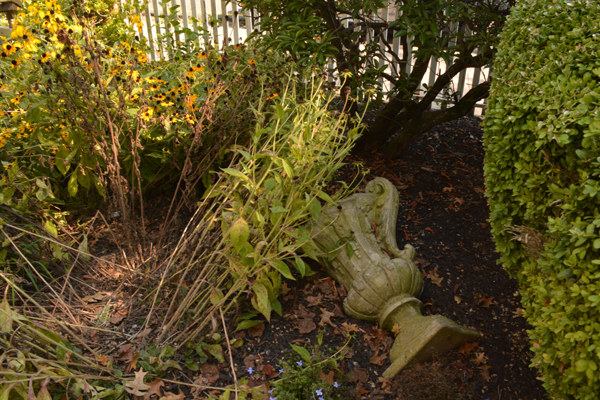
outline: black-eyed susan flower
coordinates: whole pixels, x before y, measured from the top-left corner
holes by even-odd
[[[145,120],[145,121],[149,121],[152,117],[154,113],[154,112],[153,108],[149,108],[144,112],[142,113],[141,118]]]

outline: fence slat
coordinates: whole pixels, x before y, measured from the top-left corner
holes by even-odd
[[[223,0],[221,0],[221,15],[222,27],[223,35],[222,46],[223,48],[228,45],[229,39],[229,33],[227,17],[227,3]]]
[[[216,7],[216,3],[215,0],[211,0],[211,23],[213,34],[213,40],[212,40],[214,44],[218,45],[219,42],[218,37],[218,28],[216,23],[215,22],[217,15]]]
[[[153,61],[156,61],[156,54],[157,48],[155,48],[154,40],[153,38],[151,16],[150,10],[150,6],[149,3],[144,12],[145,16],[146,26],[143,28],[146,28],[147,35],[146,36],[148,39],[151,52],[150,55]]]
[[[185,0],[180,0],[181,6],[180,4],[181,10],[181,15],[183,20],[183,24],[184,28],[189,29],[188,13],[187,6],[187,1]],[[187,33],[185,33],[185,36],[186,40],[190,38],[189,37]],[[196,0],[192,0],[192,4],[194,1]]]
[[[237,6],[237,1],[233,0],[231,4],[232,6],[233,29],[233,41],[235,45],[239,44],[239,14]]]

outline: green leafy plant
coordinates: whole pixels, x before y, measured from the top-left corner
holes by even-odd
[[[318,335],[318,343],[312,350],[291,344],[293,351],[287,359],[281,362],[280,378],[272,383],[269,393],[271,399],[284,400],[321,400],[348,399],[352,397],[346,385],[348,378],[338,369],[338,362],[344,359],[343,350],[348,346],[349,342],[331,354],[325,355],[321,349],[323,342],[323,332]]]
[[[600,48],[600,41],[593,25],[600,16],[599,10],[582,1],[537,1],[522,1],[513,10],[503,33],[495,67],[494,82],[484,125],[486,154],[485,174],[491,212],[491,224],[498,252],[505,267],[519,281],[526,318],[533,328],[529,332],[534,356],[532,365],[539,369],[546,389],[553,397],[565,399],[595,399],[600,389],[600,347],[600,295],[600,272],[600,215],[599,210],[600,138],[600,62],[593,56]]]

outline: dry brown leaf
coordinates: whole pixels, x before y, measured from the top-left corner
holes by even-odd
[[[97,292],[96,294],[87,296],[81,300],[87,303],[93,303],[101,301],[106,297],[108,293],[104,292]]]
[[[294,314],[300,318],[307,319],[311,319],[315,317],[317,315],[316,314],[307,310],[306,309],[306,308],[301,305],[298,305],[298,307],[295,313]]]
[[[455,198],[454,199],[454,203],[456,203],[460,205],[464,204],[465,202],[462,198],[458,197],[457,197]]]
[[[392,384],[392,382],[382,377],[378,377],[378,383],[379,381],[382,385],[382,390],[386,390],[391,388]]]
[[[218,380],[219,378],[220,372],[218,366],[217,366],[213,364],[205,363],[200,368],[203,377],[206,379],[207,383],[212,384]]]
[[[425,268],[431,264],[430,262],[424,259],[419,257],[415,257],[413,261],[420,267],[423,268]]]
[[[323,372],[319,370],[319,376],[331,385],[333,385],[335,381],[334,380],[334,372],[333,370],[328,373],[329,374],[324,374]]]
[[[336,328],[336,325],[331,322],[331,317],[333,317],[334,313],[329,311],[325,308],[320,308],[321,312],[320,318],[321,318],[318,324],[322,327],[326,324],[328,324],[334,328]]]
[[[487,358],[483,352],[476,352],[475,355],[476,356],[473,360],[476,364],[481,365],[486,363],[487,362]]]
[[[125,318],[126,314],[122,314],[118,312],[117,312],[111,317],[110,322],[111,324],[116,325],[118,324]]]
[[[459,348],[459,352],[465,356],[468,356],[477,346],[478,348],[478,342],[473,342],[471,343],[465,343]]]
[[[118,348],[117,353],[114,358],[118,361],[128,362],[132,360],[134,356],[133,345],[129,343],[121,346]]]
[[[339,306],[338,304],[334,304],[334,311],[333,309],[334,317],[337,318],[344,318],[345,316],[345,315],[342,310]]]
[[[308,301],[308,306],[312,307],[322,305],[323,295],[320,293],[319,293],[315,296],[307,296],[306,298],[307,303]]]
[[[489,382],[491,378],[489,372],[490,366],[488,365],[482,365],[484,366],[479,366],[478,369],[480,370],[480,374],[485,381],[488,382]]]
[[[262,368],[262,373],[270,379],[272,379],[278,376],[279,376],[279,372],[272,366],[269,363]]]
[[[143,396],[144,400],[148,400],[152,395],[156,395],[157,397],[161,397],[161,392],[160,394],[161,389],[164,385],[164,383],[161,379],[157,378],[155,380],[149,383],[148,384],[149,388],[145,395]]]
[[[437,272],[437,267],[432,270],[426,273],[425,276],[426,277],[430,279],[434,284],[440,287],[442,287],[441,282],[442,282],[444,278],[440,277],[439,276]]]
[[[351,382],[355,382],[366,383],[369,378],[369,374],[366,368],[359,368],[357,367],[350,371],[350,380]]]
[[[150,386],[143,382],[144,378],[147,373],[141,367],[140,370],[135,373],[135,379],[132,381],[126,381],[124,388],[127,392],[136,396],[143,396],[150,387]]]
[[[374,353],[375,354],[371,357],[370,362],[372,364],[382,366],[386,358],[387,357],[385,353],[383,353],[380,355],[379,356],[378,351]]]
[[[477,301],[477,306],[481,307],[482,308],[490,308],[491,304],[492,305],[496,303],[493,301],[494,297],[487,297],[483,295],[479,295],[479,299]]]
[[[251,327],[247,329],[249,335],[255,337],[262,337],[265,327],[264,323],[262,323],[255,326]]]
[[[307,334],[310,333],[316,329],[316,325],[315,323],[312,319],[302,318],[303,319],[297,319],[295,322],[296,326],[299,330],[299,333],[303,334]]]
[[[401,326],[396,322],[391,330],[394,335],[397,336],[400,332],[402,328],[402,326]]]
[[[160,400],[184,400],[185,396],[185,394],[181,392],[178,394],[177,395],[171,392],[166,392],[164,396],[159,399]]]

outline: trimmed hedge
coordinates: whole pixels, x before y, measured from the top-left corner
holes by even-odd
[[[597,399],[600,392],[600,215],[600,34],[598,30],[600,7],[596,2],[577,0],[527,0],[517,2],[504,29],[494,67],[494,77],[488,110],[484,123],[486,153],[485,174],[491,212],[491,224],[498,252],[505,267],[519,281],[526,318],[533,328],[529,333],[534,354],[533,363],[540,371],[549,394],[559,399]]]

